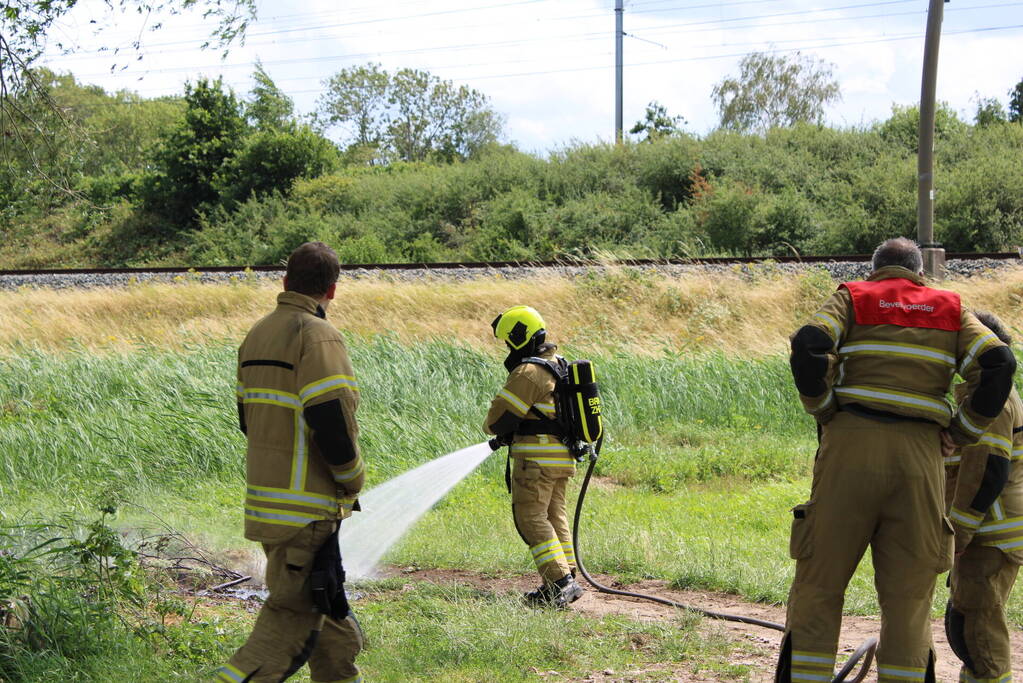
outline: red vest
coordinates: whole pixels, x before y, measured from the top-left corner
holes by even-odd
[[[875,325],[886,324],[909,327],[959,331],[961,323],[961,305],[959,295],[953,292],[935,289],[917,284],[906,278],[890,278],[885,280],[848,282],[840,285],[849,291],[853,302],[855,322],[861,325]]]

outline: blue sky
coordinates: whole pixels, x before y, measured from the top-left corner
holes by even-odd
[[[180,93],[186,80],[222,76],[241,96],[248,92],[257,58],[303,114],[314,110],[324,80],[342,68],[373,61],[387,69],[418,68],[485,92],[506,119],[506,139],[527,151],[547,153],[576,140],[591,142],[612,140],[614,111],[614,0],[261,0],[244,46],[235,45],[224,59],[218,51],[199,49],[208,29],[196,13],[162,17],[110,15],[103,0],[83,0],[53,35],[78,49],[73,56],[47,56],[45,64],[111,90],[125,87],[147,96]],[[859,126],[887,118],[893,104],[913,104],[918,101],[927,0],[719,0],[625,0],[625,128],[642,117],[647,103],[655,99],[688,121],[687,130],[703,135],[718,124],[710,90],[725,76],[737,74],[740,57],[752,51],[801,52],[832,64],[844,99],[827,110],[830,125]],[[1023,0],[953,0],[945,5],[937,94],[970,121],[979,97],[996,97],[1007,105],[1007,91],[1023,77]],[[128,45],[140,36],[144,47],[138,56]],[[125,47],[117,54],[96,51],[103,45]],[[159,32],[145,29],[161,22]]]

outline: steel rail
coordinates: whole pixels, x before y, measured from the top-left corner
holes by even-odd
[[[539,268],[600,266],[604,265],[623,266],[694,265],[704,264],[713,265],[750,264],[767,262],[790,263],[865,262],[870,261],[871,255],[857,254],[853,255],[749,257],[724,257],[653,259],[620,259],[607,261],[580,259],[566,259],[546,261],[440,262],[428,263],[393,263],[341,264],[341,271],[375,270],[380,271],[425,270],[476,270],[527,267]],[[95,268],[39,269],[0,269],[0,276],[144,274],[170,274],[254,272],[280,272],[285,269],[282,265],[265,265],[152,267]],[[993,252],[989,253],[948,253],[945,257],[949,260],[1010,260],[1023,258],[1023,253],[1013,252]]]

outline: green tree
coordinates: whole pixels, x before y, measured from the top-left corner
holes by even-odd
[[[265,70],[261,62],[257,60],[256,69],[253,75],[256,84],[250,92],[251,98],[245,107],[245,113],[247,118],[252,125],[261,130],[270,130],[281,129],[292,120],[294,113],[294,103],[275,83]]]
[[[1000,101],[996,97],[978,98],[974,119],[974,124],[980,127],[985,127],[996,123],[1005,122],[1007,118],[1006,112]]]
[[[403,68],[391,75],[374,63],[340,71],[325,83],[327,90],[319,100],[317,118],[324,124],[343,127],[346,148],[367,151],[371,160],[387,162],[395,160],[414,161],[436,158],[446,160],[467,159],[499,138],[503,124],[502,119],[490,106],[488,98],[481,92],[440,79],[424,71]]]
[[[284,195],[288,194],[294,181],[301,177],[312,178],[336,169],[338,162],[337,151],[333,144],[306,126],[293,126],[283,128],[260,131],[248,137],[243,146],[232,159],[227,160],[217,179],[222,201],[230,207],[255,195],[263,195],[276,191]]]
[[[920,112],[918,106],[905,106],[895,104],[892,108],[892,116],[880,125],[879,132],[883,140],[896,145],[914,154],[917,153],[919,142],[919,130]],[[938,101],[935,112],[935,140],[947,140],[964,132],[967,128],[967,124],[958,118],[956,111],[946,102]]]
[[[1009,120],[1013,122],[1023,122],[1023,79],[1021,79],[1009,93]]]
[[[644,119],[637,122],[628,132],[632,135],[643,135],[643,141],[651,142],[663,136],[679,134],[688,121],[681,115],[673,116],[669,115],[665,106],[656,101],[651,101],[646,108]]]
[[[739,77],[727,77],[713,87],[712,96],[719,111],[721,127],[746,132],[762,133],[776,127],[787,127],[799,122],[822,124],[826,105],[841,99],[839,84],[833,77],[831,65],[815,58],[797,53],[792,57],[756,52],[745,56],[740,63]]]
[[[186,84],[185,93],[186,110],[183,121],[164,138],[153,159],[155,170],[144,179],[143,188],[144,207],[160,216],[178,228],[194,226],[200,210],[219,202],[220,177],[227,163],[241,147],[247,126],[241,112],[241,106],[233,93],[225,89],[221,80],[200,79],[195,85]]]

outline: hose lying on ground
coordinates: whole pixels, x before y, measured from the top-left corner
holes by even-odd
[[[755,618],[712,611],[680,603],[664,598],[646,594],[615,589],[600,583],[589,574],[584,565],[578,537],[581,512],[588,487],[598,456],[596,451],[591,451],[588,468],[579,492],[573,521],[572,536],[573,547],[578,570],[584,579],[600,592],[652,601],[661,604],[697,613],[710,618],[753,625],[784,632],[784,625]],[[849,683],[861,683],[869,671],[878,643],[877,638],[870,638],[865,641],[849,658],[831,683],[844,683],[860,661],[864,660],[862,666],[855,678],[849,679]]]

